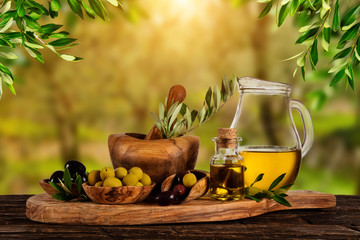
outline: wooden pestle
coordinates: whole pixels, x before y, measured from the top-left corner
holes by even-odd
[[[186,92],[185,88],[181,85],[175,85],[171,87],[168,94],[166,106],[166,111],[168,111],[172,103],[179,102],[179,103],[183,102],[186,96]],[[146,140],[151,140],[162,139],[162,136],[160,130],[154,125],[146,136],[145,139]]]

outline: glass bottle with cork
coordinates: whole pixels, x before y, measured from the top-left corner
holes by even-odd
[[[220,200],[240,200],[244,199],[244,164],[243,159],[238,152],[238,146],[241,140],[237,135],[235,128],[218,128],[218,137],[214,137],[213,140],[215,143],[215,155],[211,158],[210,167],[210,194],[213,199]]]

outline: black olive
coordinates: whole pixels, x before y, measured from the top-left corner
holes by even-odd
[[[83,183],[88,181],[88,177],[86,173],[84,173],[80,174],[80,175]]]
[[[172,184],[171,189],[177,185],[180,184],[182,184],[182,176],[181,176],[178,174],[176,174],[173,180]]]
[[[70,160],[65,164],[65,168],[68,168],[70,173],[71,177],[76,178],[76,173],[82,174],[86,173],[86,168],[81,162],[74,160]]]
[[[63,180],[64,171],[58,170],[60,171],[56,171],[51,175],[50,180],[50,182],[58,183],[60,182],[59,180],[60,178],[63,182],[62,178]]]

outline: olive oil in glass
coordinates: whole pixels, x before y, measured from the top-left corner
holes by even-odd
[[[210,194],[213,199],[220,200],[240,200],[244,199],[244,165],[242,157],[238,154],[238,150],[237,148],[240,140],[242,139],[236,137],[236,130],[234,135],[234,137],[229,139],[223,138],[219,131],[219,137],[212,138],[215,142],[216,147],[216,151],[215,155],[211,158],[210,169]]]
[[[263,177],[261,181],[255,183],[253,186],[263,190],[267,190],[270,186],[273,181],[282,174],[287,173],[283,179],[274,189],[275,190],[283,186],[293,184],[296,178],[300,168],[301,162],[301,151],[297,149],[292,149],[285,147],[248,147],[240,151],[239,154],[243,157],[246,168],[245,177],[245,188],[251,185],[259,174],[264,173]]]

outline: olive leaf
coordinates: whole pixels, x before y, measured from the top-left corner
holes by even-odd
[[[171,111],[171,118],[170,116],[169,126],[173,126],[172,125],[177,117],[182,107],[182,103],[178,104],[178,103],[174,105],[176,106],[173,111],[172,113]]]
[[[221,98],[221,94],[219,89],[217,85],[214,86],[213,97],[214,105],[217,110],[220,104]]]
[[[317,32],[318,32],[319,28],[320,27],[317,27],[313,28],[305,32],[296,40],[296,44],[300,44],[304,42],[306,40],[312,37],[314,37]]]
[[[354,7],[347,11],[341,21],[341,28],[344,30],[348,29],[354,22],[355,24],[356,19],[357,19],[360,7],[360,5],[358,5]]]
[[[298,9],[300,5],[300,0],[292,0],[291,2],[290,13],[292,17],[296,12]]]
[[[277,24],[279,28],[285,20],[290,11],[290,4],[288,3],[284,4],[286,5],[281,6],[279,13],[277,17]]]
[[[159,105],[159,119],[162,120],[164,118],[165,114],[165,108],[163,104],[161,102]]]
[[[350,47],[347,48],[342,50],[335,55],[332,60],[333,61],[337,59],[343,58],[345,57],[351,52],[352,48]]]
[[[60,193],[56,193],[52,195],[52,197],[58,200],[63,201],[68,201],[74,199],[72,196],[59,192]]]
[[[345,69],[343,69],[338,72],[336,74],[333,78],[330,84],[330,86],[332,86],[336,84],[338,82],[344,77],[345,73]]]
[[[278,196],[274,195],[276,196],[271,197],[271,199],[272,199],[279,203],[288,207],[291,207],[291,205],[284,197]]]
[[[196,110],[192,110],[191,113],[191,121],[194,122],[198,114],[198,111]]]
[[[269,1],[271,2],[268,2],[260,14],[258,18],[262,18],[263,17],[271,10],[273,3],[273,1]]]
[[[292,186],[294,185],[292,184],[287,184],[289,185],[282,186],[281,189],[287,189],[291,187]]]
[[[259,202],[263,199],[258,198],[254,196],[251,196],[247,194],[245,194],[245,198],[246,197],[253,200],[257,202]]]
[[[206,111],[205,104],[199,112],[198,119],[200,124],[201,123],[204,121],[204,120],[206,116],[205,113],[206,115]]]
[[[261,174],[259,174],[251,185],[245,189],[245,197],[253,200],[258,202],[265,198],[268,199],[272,199],[281,204],[285,206],[291,207],[291,204],[284,198],[288,196],[285,192],[288,189],[293,185],[291,184],[281,187],[277,190],[273,190],[281,181],[284,177],[286,175],[285,173],[281,175],[274,180],[270,186],[268,190],[261,190],[252,186],[257,182],[258,182],[262,180],[264,175],[262,172]]]
[[[261,180],[262,180],[262,179],[264,175],[264,173],[262,173],[258,175],[254,181],[250,186],[252,187],[255,183]]]
[[[211,105],[212,90],[210,86],[207,92],[205,97],[205,101],[207,105],[210,109]]]
[[[65,168],[64,173],[64,181],[65,185],[70,192],[71,192],[72,186],[72,182],[70,173],[68,168]],[[61,180],[60,181],[61,183]]]
[[[286,174],[287,173],[284,173],[282,174],[273,181],[268,190],[272,190],[274,188],[282,181]]]
[[[75,185],[78,193],[81,193],[83,191],[82,188],[82,182],[83,184],[81,176],[77,173],[76,174]]]
[[[315,67],[318,62],[318,54],[317,43],[317,39],[315,39],[312,46],[311,47],[310,56],[311,56],[310,60],[311,58],[311,62],[313,66],[314,69]]]
[[[70,190],[66,185],[62,180],[59,180],[60,185],[63,190],[64,190],[65,194],[70,194],[71,196],[71,189],[70,191],[71,187]]]
[[[51,182],[49,180],[49,184],[56,190],[60,192],[65,193],[65,190],[61,187],[56,184],[57,183]]]
[[[332,30],[335,32],[337,32],[340,25],[340,21],[339,4],[339,0],[336,0],[334,13],[332,25]]]

